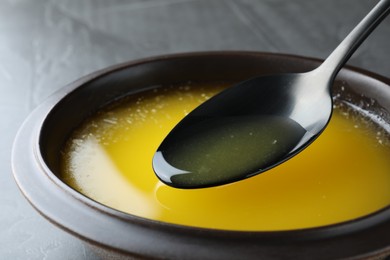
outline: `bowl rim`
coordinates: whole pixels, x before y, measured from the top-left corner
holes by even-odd
[[[48,206],[53,204],[52,199],[60,199],[56,203],[60,202],[64,203],[69,200],[76,204],[74,209],[80,209],[86,207],[88,212],[84,216],[90,216],[97,213],[103,214],[100,218],[93,221],[107,221],[107,217],[114,217],[117,227],[122,228],[131,221],[131,230],[137,230],[137,226],[142,227],[143,232],[147,229],[158,229],[160,233],[171,233],[180,234],[181,237],[188,238],[195,234],[198,239],[209,237],[209,239],[254,239],[258,242],[277,243],[278,240],[292,240],[298,244],[338,237],[349,237],[353,234],[364,232],[373,227],[378,228],[383,222],[390,221],[390,205],[372,213],[358,218],[334,224],[324,226],[291,230],[271,231],[247,231],[227,230],[188,226],[149,219],[126,213],[108,207],[85,196],[74,190],[60,180],[47,166],[40,152],[39,138],[42,126],[52,110],[62,99],[87,83],[125,69],[142,64],[147,64],[162,60],[185,59],[189,57],[215,57],[230,56],[238,58],[253,56],[260,58],[266,57],[271,58],[276,57],[296,60],[297,62],[306,61],[316,64],[320,64],[321,60],[319,59],[287,54],[246,51],[213,51],[209,52],[193,52],[156,56],[123,63],[100,70],[83,77],[55,92],[32,112],[22,125],[16,136],[12,152],[12,168],[17,185],[32,206],[51,222],[63,229],[93,244],[126,254],[141,255],[147,255],[152,251],[144,250],[128,250],[125,245],[112,241],[107,243],[106,238],[102,239],[87,235],[88,232],[80,232],[72,228],[73,222],[77,220],[73,217],[69,219],[63,219],[64,209],[60,212],[51,212]],[[342,71],[370,78],[389,86],[390,80],[383,76],[356,67],[346,66]],[[48,189],[54,196],[48,198],[43,188]],[[380,248],[381,253],[386,248]],[[33,147],[28,150],[24,147]]]

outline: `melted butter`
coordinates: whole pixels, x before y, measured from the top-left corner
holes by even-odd
[[[167,185],[179,188],[194,188],[209,187],[229,183],[246,178],[265,171],[271,166],[287,158],[307,132],[304,128],[293,120],[278,116],[252,115],[218,116],[200,117],[190,115],[185,118],[186,122],[180,121],[181,127],[176,127],[163,141],[153,159],[153,169],[157,176]]]
[[[390,199],[390,150],[385,134],[366,122],[367,120],[347,108],[336,108],[332,120],[323,134],[310,146],[300,154],[279,166],[260,175],[233,184],[210,188],[191,190],[176,189],[162,184],[154,174],[151,161],[154,153],[161,142],[173,127],[191,110],[225,86],[203,85],[163,88],[129,97],[127,101],[102,111],[84,123],[72,136],[64,149],[63,168],[62,176],[65,182],[78,191],[103,204],[128,213],[147,218],[184,225],[231,230],[287,230],[323,226],[357,218],[369,214],[389,205]]]

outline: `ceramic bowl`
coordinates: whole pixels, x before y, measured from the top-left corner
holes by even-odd
[[[239,81],[259,75],[289,72],[302,72],[311,70],[320,64],[319,60],[288,55],[248,52],[207,52],[170,55],[140,60],[119,65],[100,71],[76,81],[57,92],[35,109],[23,124],[15,140],[12,158],[13,172],[18,185],[29,202],[45,217],[54,224],[91,245],[103,256],[108,258],[115,257],[171,259],[327,259],[350,258],[373,258],[385,256],[390,253],[390,208],[388,207],[367,216],[339,224],[322,227],[288,231],[262,232],[218,230],[184,226],[166,223],[143,218],[121,212],[98,203],[70,188],[58,178],[60,154],[61,147],[74,129],[86,118],[92,115],[100,108],[120,98],[145,89],[161,85],[191,81]],[[346,101],[356,104],[370,113],[380,116],[386,122],[390,122],[390,84],[389,79],[347,66],[339,74],[335,82],[333,93]]]

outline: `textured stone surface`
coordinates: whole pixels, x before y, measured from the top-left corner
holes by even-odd
[[[90,72],[117,63],[144,57],[169,53],[211,50],[248,50],[278,52],[325,58],[358,21],[366,14],[376,1],[334,0],[135,0],[1,0],[0,8],[0,152],[0,259],[96,259],[95,255],[76,239],[58,229],[36,213],[19,192],[13,180],[10,163],[12,142],[18,128],[29,112],[45,98],[64,85]],[[370,37],[350,60],[350,64],[390,77],[389,47],[390,43],[390,19],[388,18]]]

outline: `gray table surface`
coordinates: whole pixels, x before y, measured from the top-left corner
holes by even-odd
[[[0,259],[96,259],[95,255],[77,239],[56,228],[37,213],[22,196],[13,180],[10,162],[12,143],[18,128],[31,110],[56,90],[84,75],[113,64],[140,58],[170,53],[212,50],[248,50],[294,54],[321,58],[325,58],[358,21],[365,15],[377,1],[370,0],[183,0],[0,0],[0,200]],[[390,19],[388,18],[374,32],[349,61],[350,64],[390,78]]]

